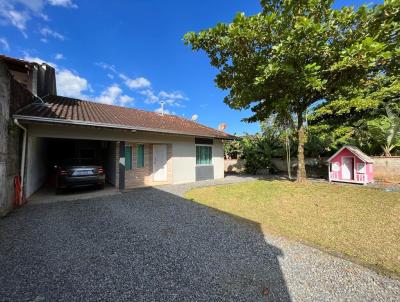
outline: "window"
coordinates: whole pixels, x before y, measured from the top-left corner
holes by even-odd
[[[367,173],[366,172],[366,167],[365,163],[357,163],[357,172],[361,174]]]
[[[136,146],[136,150],[137,168],[143,168],[144,166],[144,145],[142,144],[137,144]]]
[[[132,147],[130,146],[126,146],[125,149],[125,170],[131,170],[132,168]]]
[[[196,146],[196,165],[211,165],[212,163],[212,147],[210,146]]]
[[[331,170],[332,172],[336,172],[340,171],[340,163],[338,162],[335,162],[331,163]]]

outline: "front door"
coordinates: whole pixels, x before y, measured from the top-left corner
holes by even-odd
[[[167,181],[167,145],[162,144],[164,145],[153,145],[153,165],[154,181]]]
[[[346,180],[350,180],[352,179],[353,165],[353,158],[351,157],[343,157],[342,162],[342,179]]]

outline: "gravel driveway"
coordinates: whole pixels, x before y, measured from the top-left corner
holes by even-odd
[[[400,301],[400,281],[383,277],[365,268],[292,241],[270,236],[265,237],[256,223],[193,203],[180,197],[191,185],[179,185],[160,188],[141,189],[118,195],[86,200],[29,205],[14,212],[0,222],[0,301],[275,301]],[[226,182],[240,181],[229,178]],[[207,182],[196,186],[212,183]]]

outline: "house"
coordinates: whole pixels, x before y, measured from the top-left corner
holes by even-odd
[[[21,164],[19,166],[20,174],[24,176],[22,182],[24,196],[28,198],[45,184],[51,184],[55,164],[62,159],[78,157],[95,157],[101,160],[106,176],[106,181],[120,190],[146,186],[153,186],[165,184],[177,184],[209,179],[224,178],[224,162],[223,141],[236,138],[226,133],[178,116],[158,113],[76,99],[55,95],[36,95],[37,91],[54,91],[55,78],[51,78],[52,71],[44,77],[49,79],[50,88],[44,89],[28,87],[32,83],[40,83],[36,79],[25,80],[25,88],[30,90],[31,94],[8,118],[8,123],[19,131],[20,142],[18,152]],[[32,70],[31,62],[15,61],[27,65],[27,72]],[[17,78],[11,73],[13,82]],[[23,75],[19,74],[19,78],[27,79]],[[3,62],[8,59],[3,57]]]
[[[365,184],[373,182],[373,160],[368,156],[356,147],[348,145],[344,146],[332,156],[328,159],[329,165],[329,181],[347,182],[352,183]]]

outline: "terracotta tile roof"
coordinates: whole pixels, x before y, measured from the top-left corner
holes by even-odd
[[[44,98],[44,104],[39,102],[33,103],[19,110],[14,116],[26,120],[52,122],[71,124],[75,124],[126,129],[131,129],[147,131],[169,133],[227,139],[235,139],[236,137],[189,120],[173,115],[161,115],[157,113],[129,108],[110,105],[59,96],[48,96]]]
[[[26,60],[18,59],[14,58],[3,55],[0,55],[0,60],[5,62],[10,69],[15,70],[22,72],[24,72],[31,69],[33,65],[37,64],[37,63],[25,61]]]

